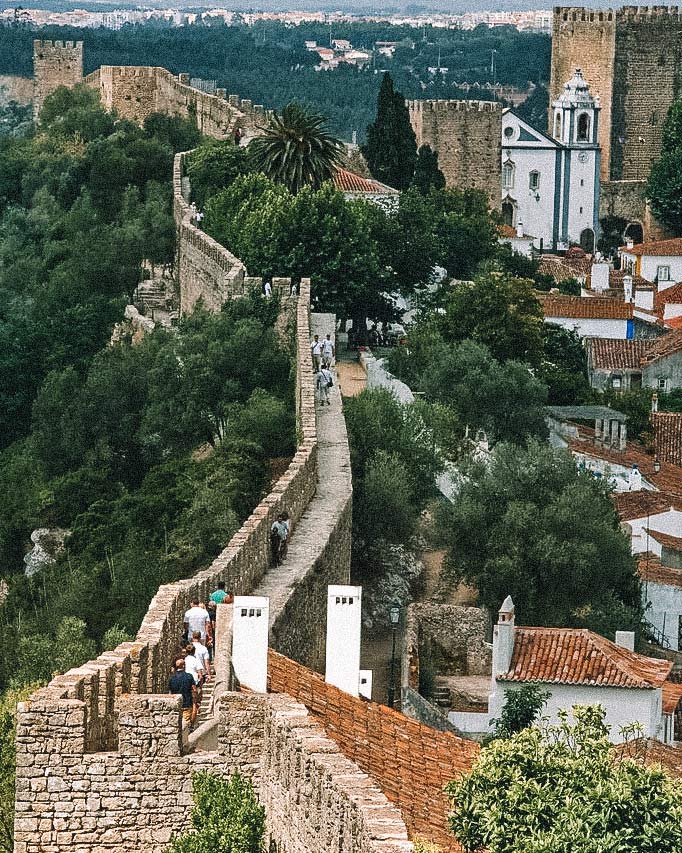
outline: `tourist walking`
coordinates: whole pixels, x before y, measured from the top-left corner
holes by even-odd
[[[211,675],[210,657],[208,647],[201,642],[201,637],[199,631],[194,631],[192,638],[192,644],[194,648],[194,656],[198,662],[199,666],[203,672],[203,681],[210,681]]]
[[[210,634],[211,626],[209,612],[203,607],[201,607],[198,597],[192,599],[191,607],[184,615],[184,623],[185,635],[187,642],[195,631],[199,631],[203,643]]]
[[[272,295],[272,285],[270,281],[266,280],[264,284],[264,293],[267,298],[270,298]]]
[[[183,729],[191,727],[193,711],[196,700],[196,686],[193,677],[185,671],[185,659],[179,656],[175,662],[174,671],[169,680],[168,690],[171,695],[180,695],[182,698],[182,709]]]
[[[331,339],[331,335],[327,334],[325,339],[322,343],[322,362],[325,367],[330,367],[335,354],[335,348]]]
[[[217,585],[217,589],[210,595],[210,600],[216,604],[228,604],[233,603],[233,596],[231,591],[227,591],[225,582],[220,581]]]
[[[316,379],[318,398],[321,406],[325,405],[325,402],[330,407],[329,392],[330,388],[333,387],[333,375],[329,367],[325,365],[321,369],[317,375],[317,381]]]
[[[289,517],[287,512],[281,512],[271,528],[270,538],[271,542],[272,562],[275,566],[281,564],[285,558],[288,546],[289,530]]]
[[[323,344],[319,339],[319,335],[314,335],[314,339],[310,346],[314,372],[318,372],[320,368],[322,359],[322,352]]]

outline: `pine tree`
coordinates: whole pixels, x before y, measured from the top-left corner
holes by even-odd
[[[420,147],[418,151],[417,158],[412,185],[423,195],[427,195],[431,188],[442,189],[445,187],[445,178],[443,173],[438,166],[438,159],[437,152],[433,151],[429,145],[425,144]]]
[[[390,73],[386,73],[382,81],[377,102],[377,118],[367,129],[367,142],[362,149],[371,173],[374,178],[400,190],[407,189],[412,181],[417,158],[416,137],[409,120],[409,114],[402,93],[395,91]]]

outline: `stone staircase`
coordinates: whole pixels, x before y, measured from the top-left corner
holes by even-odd
[[[197,726],[199,726],[213,717],[213,698],[216,682],[215,677],[203,685],[202,694],[202,699],[197,720]]]
[[[170,319],[179,313],[171,305],[172,296],[169,292],[166,279],[159,277],[139,282],[134,295],[134,303],[143,315],[165,325],[170,324]]]

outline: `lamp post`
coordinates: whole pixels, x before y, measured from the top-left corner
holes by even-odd
[[[388,693],[388,703],[391,708],[394,708],[395,694],[395,662],[396,634],[400,619],[400,604],[394,603],[391,607],[389,613],[391,629],[392,629],[392,651],[391,658],[390,677]]]

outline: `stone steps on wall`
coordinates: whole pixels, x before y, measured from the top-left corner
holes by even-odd
[[[213,679],[203,685],[202,694],[202,699],[197,720],[197,725],[200,725],[211,718],[212,704],[213,695],[215,687],[215,679]]]

